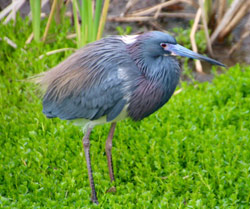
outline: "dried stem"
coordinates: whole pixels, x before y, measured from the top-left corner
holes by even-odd
[[[158,7],[158,8],[155,13],[154,15],[154,19],[158,19],[160,13],[162,9],[162,7]],[[161,3],[163,3],[163,0],[161,0]]]
[[[71,34],[70,34],[65,37],[68,39],[72,39],[77,37],[77,34],[75,33]]]
[[[223,19],[222,19],[220,24],[217,26],[211,37],[211,43],[213,43],[217,38],[220,33],[231,20],[240,7],[244,2],[246,0],[234,0],[231,5],[231,6],[227,11],[223,17]]]
[[[219,1],[218,8],[218,14],[217,21],[217,25],[219,25],[223,17],[225,11],[226,1],[227,0],[217,0]]]
[[[125,22],[140,22],[153,20],[156,19],[152,16],[140,16],[136,17],[132,16],[119,17],[115,16],[116,17],[109,16],[108,19],[108,21]],[[192,13],[159,13],[158,17],[162,17],[177,18],[183,18],[194,19],[195,17],[196,16]]]
[[[74,48],[61,48],[63,49],[59,49],[51,51],[50,51],[44,54],[39,56],[39,59],[42,59],[46,54],[48,56],[54,54],[66,51],[70,50],[75,51],[77,50]]]
[[[110,0],[105,0],[102,13],[100,22],[98,30],[97,37],[96,39],[99,40],[101,38],[105,24],[107,16],[109,6]]]
[[[220,33],[218,38],[221,39],[222,39],[230,33],[233,29],[234,28],[236,27],[237,23],[239,23],[239,22],[247,13],[249,9],[250,5],[250,1],[249,1],[245,3],[240,7],[240,8],[232,19],[221,32],[222,33]]]
[[[32,40],[34,37],[34,33],[32,32],[26,41],[25,44],[30,44]]]
[[[250,17],[249,17],[247,22],[246,23],[244,27],[244,29],[239,41],[231,48],[229,52],[229,56],[236,50],[240,47],[245,39],[250,36],[250,29],[249,31],[250,25]]]
[[[197,11],[193,26],[192,27],[190,35],[190,38],[192,46],[193,51],[197,53],[198,51],[195,39],[195,34],[198,27],[198,24],[200,20],[201,14],[201,9],[200,7]],[[200,72],[201,73],[203,72],[201,62],[199,60],[195,60],[196,71]]]
[[[3,23],[3,24],[7,24],[12,18],[13,20],[13,16],[15,16],[15,14],[22,6],[25,2],[25,0],[21,0],[19,1],[13,1],[11,9],[12,9],[12,12],[8,15]]]
[[[57,0],[54,0],[52,6],[49,17],[48,22],[47,22],[44,34],[42,39],[43,43],[46,39],[50,25],[55,12],[56,7],[57,3]]]
[[[123,22],[134,22],[139,21],[139,22],[143,21],[147,21],[154,20],[154,18],[150,16],[144,16],[136,17],[128,16],[126,17],[108,17],[108,21],[112,21]]]
[[[160,13],[159,16],[159,17],[163,17],[178,18],[182,18],[193,19],[195,18],[195,14],[191,13],[182,13],[176,12],[178,13],[170,12],[172,13],[168,12],[166,13],[165,11],[164,13]]]
[[[176,95],[182,92],[183,89],[181,88],[177,90],[174,92],[174,95]]]
[[[237,43],[238,44],[236,44],[231,48],[229,52],[229,56],[242,45],[242,43],[246,38],[250,36],[250,29],[249,31],[245,31],[242,35],[240,39]]]
[[[168,31],[167,31],[163,28],[162,27],[157,21],[149,21],[148,23],[155,29],[163,32],[168,33]]]
[[[209,34],[207,23],[205,11],[204,6],[204,0],[199,0],[199,2],[201,10],[202,20],[204,27],[205,34],[206,36],[206,40],[207,46],[209,53],[213,58],[214,56],[212,48],[210,39]]]
[[[3,40],[7,42],[7,44],[16,49],[17,47],[16,43],[15,43],[7,37],[5,35],[3,39]],[[0,40],[2,40],[1,37]]]
[[[14,7],[19,3],[17,2],[12,2],[12,3],[8,5],[5,9],[0,12],[0,21],[2,19],[9,14]]]
[[[192,5],[192,1],[186,0],[170,0],[170,1],[162,3],[156,5],[145,9],[141,9],[136,11],[129,15],[132,16],[141,16],[148,15],[155,12],[156,11],[160,8],[168,7],[169,6],[179,3],[187,3]]]
[[[121,13],[120,17],[124,17],[129,11],[133,6],[135,4],[139,1],[137,0],[129,0],[126,5],[125,9],[123,13]]]

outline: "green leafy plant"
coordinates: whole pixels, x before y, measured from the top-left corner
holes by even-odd
[[[95,206],[90,201],[90,191],[87,171],[81,139],[83,135],[80,129],[65,121],[57,119],[47,119],[42,113],[42,105],[41,100],[38,96],[36,87],[27,82],[23,82],[27,77],[34,75],[54,66],[68,56],[71,52],[60,53],[46,56],[42,59],[36,59],[42,54],[55,49],[75,46],[70,39],[64,39],[70,26],[70,22],[67,18],[64,24],[60,26],[60,32],[56,38],[63,41],[54,41],[45,45],[33,42],[25,47],[25,41],[31,32],[27,19],[23,21],[18,15],[15,28],[12,24],[0,25],[0,37],[9,36],[17,45],[16,50],[2,40],[0,54],[0,190],[0,208],[125,208],[237,208],[241,209],[250,208],[249,182],[250,136],[250,111],[250,66],[237,65],[225,70],[221,75],[216,75],[212,83],[205,82],[194,85],[181,80],[181,92],[173,96],[167,104],[154,114],[140,122],[122,121],[118,123],[113,142],[113,160],[117,191],[114,195],[106,192],[110,187],[108,171],[105,153],[105,139],[108,133],[109,125],[97,126],[91,136],[91,154],[93,170],[100,206]],[[52,25],[50,33],[56,33],[59,29]]]
[[[80,1],[76,0],[72,0],[73,8],[73,14],[78,48],[83,46],[88,43],[100,39],[102,35],[105,24],[110,0],[105,0],[103,4],[103,0],[98,0],[94,1],[90,0],[82,0]],[[41,0],[30,0],[31,9],[32,13],[32,21],[34,38],[36,41],[40,41],[40,34],[41,26],[40,28]],[[66,9],[66,7],[61,0],[54,0],[52,6],[51,10],[42,40],[45,41],[52,21],[52,19],[55,15],[56,22],[59,23]],[[93,11],[93,7],[95,8]]]
[[[92,11],[93,7],[92,0],[82,0],[80,5],[78,0],[73,0],[73,12],[74,16],[75,28],[77,36],[77,47],[81,47],[88,43],[96,40],[101,38],[106,20],[107,13],[109,5],[109,0],[105,0],[102,11],[102,0],[96,0],[95,2],[95,6],[94,15]],[[81,22],[80,24],[79,17],[80,15]],[[79,12],[79,16],[78,15],[78,10]]]
[[[116,29],[117,30],[119,35],[127,35],[131,34],[132,30],[132,27],[130,26],[126,26],[126,28],[125,29],[120,26],[117,26]]]

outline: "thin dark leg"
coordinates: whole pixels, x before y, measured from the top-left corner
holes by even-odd
[[[107,158],[109,170],[109,173],[111,182],[114,181],[113,165],[112,160],[112,155],[111,151],[112,147],[112,139],[114,134],[115,126],[116,128],[116,123],[112,123],[111,126],[108,137],[106,141],[106,145],[105,147]]]
[[[91,162],[89,149],[90,147],[90,143],[89,139],[92,128],[88,128],[86,133],[82,140],[85,154],[86,162],[87,164],[88,174],[91,190],[91,198],[92,202],[98,204],[98,202],[96,194],[94,182],[92,173]]]

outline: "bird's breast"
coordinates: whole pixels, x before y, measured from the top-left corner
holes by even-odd
[[[140,120],[148,116],[157,110],[165,104],[169,100],[173,93],[179,81],[180,74],[180,70],[178,62],[170,62],[166,59],[161,59],[160,61],[156,61],[147,68],[143,72],[140,77],[137,78],[134,83],[134,87],[130,97],[128,109],[128,115],[134,120]]]

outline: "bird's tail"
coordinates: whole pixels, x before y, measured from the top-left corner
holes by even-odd
[[[33,83],[39,86],[41,88],[39,88],[42,92],[43,94],[47,89],[49,84],[47,80],[48,73],[49,71],[47,72],[43,72],[39,74],[29,77],[25,80],[26,82]]]

